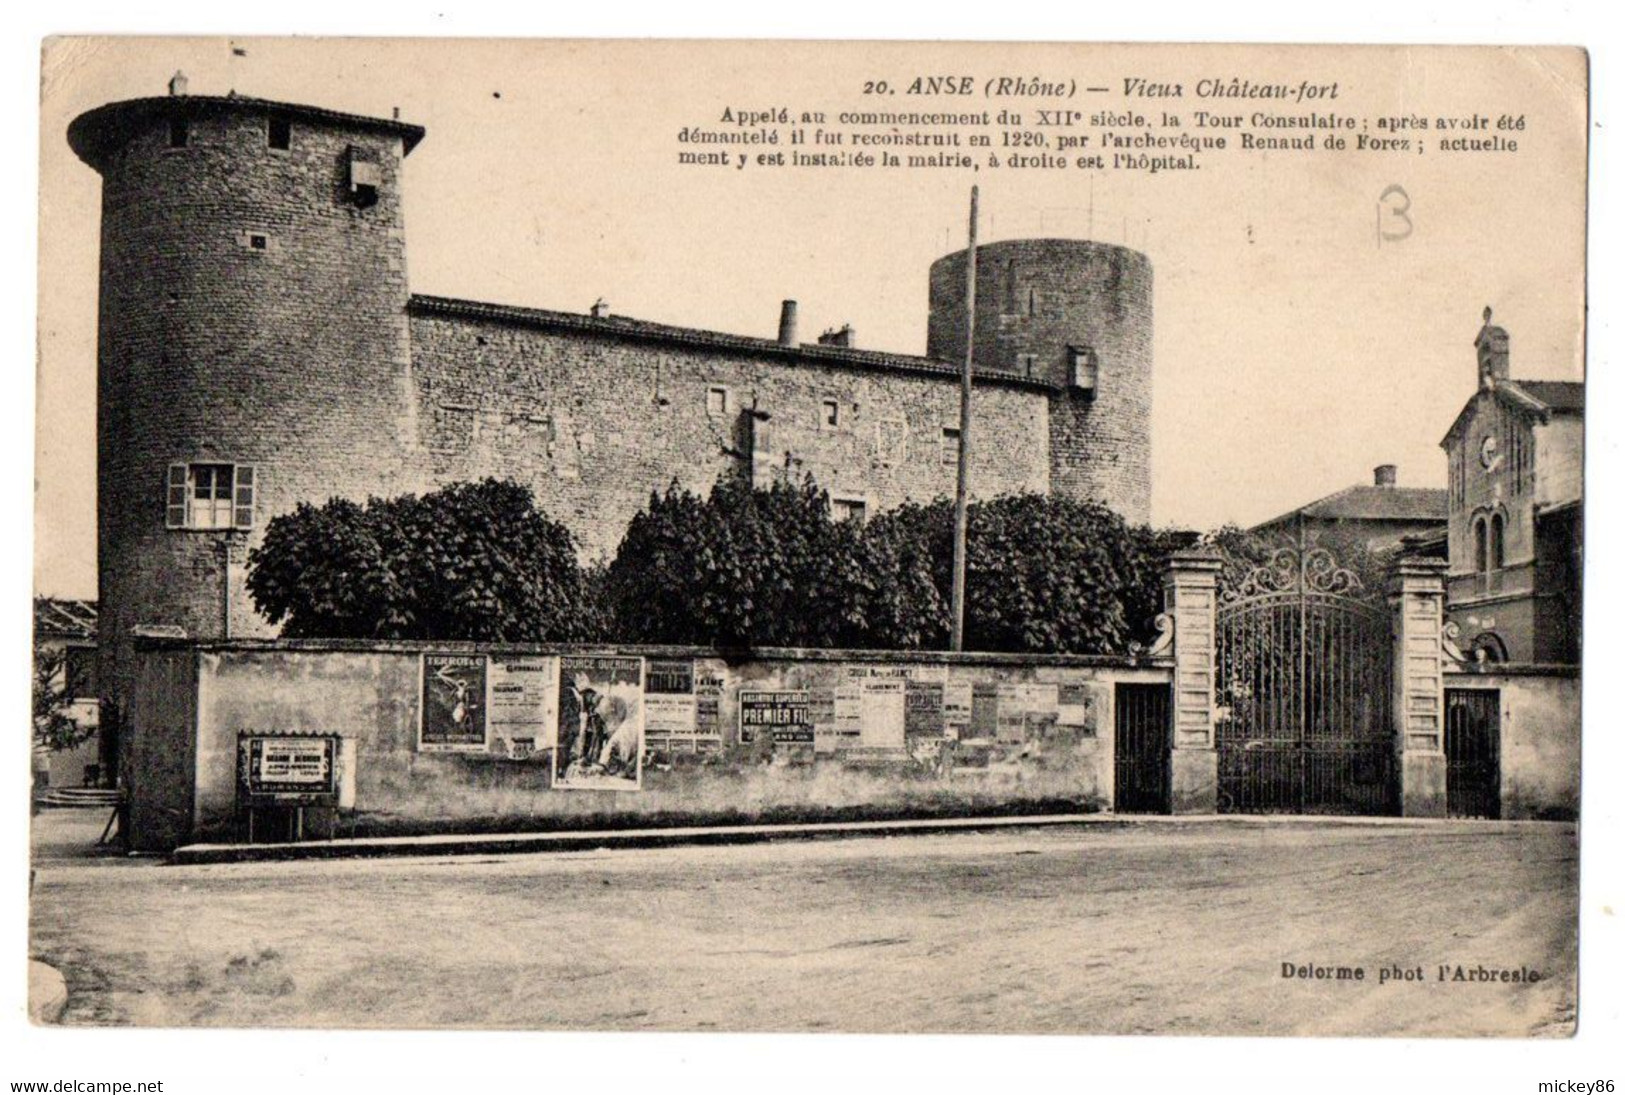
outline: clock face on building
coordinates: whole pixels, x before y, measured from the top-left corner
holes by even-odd
[[[1487,470],[1494,470],[1500,462],[1501,456],[1498,440],[1494,434],[1486,434],[1482,440],[1479,453],[1479,459],[1482,466]]]

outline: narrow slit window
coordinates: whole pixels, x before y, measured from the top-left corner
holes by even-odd
[[[189,140],[189,124],[187,119],[183,117],[172,117],[169,122],[169,148],[183,148],[188,146]]]

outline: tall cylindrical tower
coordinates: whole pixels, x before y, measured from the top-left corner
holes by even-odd
[[[424,133],[413,125],[243,97],[188,96],[178,75],[169,96],[108,104],[78,117],[67,131],[71,147],[102,176],[98,389],[98,517],[104,716],[118,725],[127,691],[132,628],[153,627],[205,638],[265,632],[243,586],[246,555],[270,516],[341,492],[364,467],[372,490],[405,468],[412,409],[401,163]]]
[[[1152,268],[1147,256],[1124,247],[1070,239],[1019,239],[986,244],[978,247],[975,352],[976,370],[1031,375],[1056,384],[1049,415],[1050,479],[1053,492],[1102,502],[1132,522],[1149,521],[1152,381]],[[959,251],[940,258],[930,269],[928,355],[957,363],[965,353],[966,252]],[[984,438],[972,444],[997,443]]]

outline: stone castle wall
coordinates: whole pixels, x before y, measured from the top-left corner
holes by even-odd
[[[1101,501],[1133,522],[1148,522],[1151,484],[1150,418],[1152,399],[1153,270],[1145,255],[1125,248],[1082,240],[1034,239],[993,242],[978,249],[975,360],[978,369],[1036,376],[1064,390],[1053,402],[1049,419],[1052,490],[1076,497]],[[958,362],[965,353],[965,251],[939,258],[930,271],[930,315],[927,354]],[[1097,369],[1092,392],[1074,388],[1070,357],[1074,349],[1091,352]]]

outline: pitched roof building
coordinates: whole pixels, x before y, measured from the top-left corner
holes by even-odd
[[[1306,504],[1253,527],[1250,532],[1272,539],[1289,539],[1304,543],[1324,541],[1331,532],[1343,543],[1356,543],[1368,550],[1379,551],[1398,546],[1401,540],[1444,530],[1448,510],[1446,490],[1399,487],[1396,465],[1386,464],[1375,467],[1372,485],[1356,484]]]

